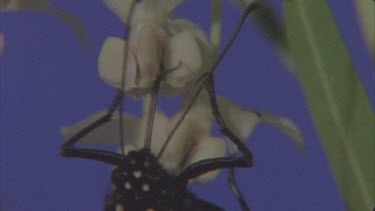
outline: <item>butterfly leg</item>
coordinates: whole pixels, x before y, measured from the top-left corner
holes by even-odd
[[[226,125],[219,110],[219,108],[216,97],[214,86],[214,77],[212,73],[208,75],[206,83],[206,88],[209,94],[211,104],[214,116],[218,123],[221,129],[221,132],[229,138],[245,156],[244,158],[248,161],[251,166],[253,165],[253,157],[251,152],[246,146],[243,141],[234,134]],[[250,210],[245,200],[244,199],[235,179],[234,169],[232,166],[229,170],[228,182],[230,186],[232,191],[241,207],[245,211]]]
[[[118,89],[116,96],[109,107],[106,114],[105,114],[94,122],[87,126],[83,129],[71,137],[61,146],[60,153],[63,157],[75,157],[89,159],[111,164],[116,165],[122,159],[120,154],[112,152],[101,150],[88,149],[84,148],[79,148],[74,146],[79,140],[100,126],[111,120],[114,112],[123,99],[123,91]]]
[[[219,110],[219,106],[218,105],[214,88],[214,84],[213,75],[212,73],[209,73],[207,77],[208,77],[206,81],[206,87],[208,91],[213,114],[219,126],[221,131],[225,136],[229,138],[229,140],[235,144],[239,151],[241,151],[244,155],[243,160],[248,164],[247,167],[249,167],[253,166],[253,158],[252,154],[243,141],[236,135],[227,127]]]
[[[244,211],[248,211],[250,210],[249,207],[244,199],[244,198],[239,188],[235,178],[235,170],[234,168],[230,168],[229,170],[228,181],[230,187],[239,204]]]

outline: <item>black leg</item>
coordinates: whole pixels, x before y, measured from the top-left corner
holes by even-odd
[[[180,184],[183,185],[187,184],[188,180],[192,179],[209,172],[214,170],[239,167],[244,168],[249,168],[253,166],[252,161],[252,155],[244,143],[226,126],[224,121],[219,111],[213,86],[213,73],[206,73],[198,80],[203,82],[207,87],[214,116],[220,127],[223,134],[229,138],[238,148],[246,156],[237,158],[235,157],[221,157],[209,159],[205,159],[194,163],[190,165],[182,172],[180,174],[177,179]],[[193,96],[193,100],[189,106],[193,104],[202,89],[200,85]]]
[[[214,86],[214,82],[213,75],[214,74],[210,73],[207,75],[206,86],[206,87],[208,91],[213,114],[215,118],[221,129],[221,132],[226,136],[237,146],[238,150],[242,152],[244,154],[244,158],[248,163],[249,167],[253,165],[253,158],[252,154],[243,141],[234,134],[226,125],[219,110],[218,104],[217,103],[215,91]]]
[[[148,111],[148,115],[147,120],[145,141],[144,148],[146,149],[150,149],[151,145],[151,141],[153,130],[153,126],[158,97],[161,82],[167,74],[176,70],[181,64],[180,63],[177,67],[170,70],[167,70],[159,74],[155,80],[152,89],[150,103]]]
[[[247,168],[251,167],[251,166],[247,160],[243,158],[225,157],[218,157],[220,158],[205,159],[194,163],[190,165],[178,176],[178,180],[182,183],[186,183],[189,179],[192,179],[209,172],[212,171],[220,169],[232,168],[239,167]]]
[[[206,82],[206,87],[209,94],[212,109],[214,116],[218,123],[221,129],[221,132],[231,140],[244,155],[244,159],[249,162],[250,166],[253,166],[253,158],[252,154],[243,141],[234,134],[226,125],[219,110],[216,97],[214,86],[214,77],[212,73],[208,74]],[[238,186],[235,180],[234,171],[234,167],[229,168],[229,174],[228,181],[232,191],[241,207],[244,211],[248,211],[250,210],[240,191]]]
[[[213,111],[213,114],[221,129],[221,132],[230,139],[245,156],[239,158],[231,157],[225,157],[201,160],[201,161],[194,163],[189,166],[179,175],[178,179],[180,179],[181,183],[187,182],[188,180],[208,172],[219,169],[241,167],[245,168],[249,168],[253,166],[252,158],[253,158],[252,154],[246,146],[226,125],[219,110],[217,103],[214,87],[213,73],[220,61],[224,56],[234,41],[247,17],[251,12],[258,8],[258,2],[253,2],[246,7],[241,17],[240,21],[226,46],[225,46],[223,51],[220,54],[218,58],[210,68],[208,72],[202,75],[202,76],[197,82],[197,83],[201,82],[205,84],[209,94],[211,106]],[[188,111],[198,96],[202,89],[200,85],[197,90],[193,96],[191,103],[189,105],[187,111],[183,114],[186,115]],[[158,157],[160,156],[163,150],[161,150]]]
[[[61,146],[60,153],[63,157],[75,157],[88,159],[95,160],[109,164],[116,165],[122,160],[122,156],[117,153],[99,150],[80,148],[75,147],[74,144],[101,125],[111,120],[112,116],[118,105],[122,102],[123,98],[123,91],[118,89],[116,96],[109,107],[107,113],[91,124],[86,127],[70,138]]]
[[[202,81],[206,86],[206,88],[209,94],[210,100],[211,105],[214,116],[221,129],[221,132],[226,136],[237,146],[238,150],[242,152],[244,156],[239,158],[233,157],[225,157],[209,159],[202,160],[192,164],[185,169],[178,177],[179,182],[183,185],[187,184],[188,180],[209,172],[215,170],[228,168],[232,169],[237,167],[248,168],[253,167],[253,158],[252,154],[246,146],[226,125],[219,110],[216,98],[214,87],[213,73],[221,59],[226,53],[230,47],[240,30],[247,16],[259,6],[255,1],[254,3],[248,5],[243,14],[241,20],[227,45],[225,47],[223,51],[207,73],[202,76],[198,81]],[[198,96],[202,88],[203,87],[199,87],[196,92],[193,96],[193,99],[190,105],[190,107]],[[243,204],[239,201],[240,205],[245,211],[247,206],[240,193]],[[239,191],[236,183],[232,183],[234,188]]]
[[[239,158],[235,157],[224,157],[208,159],[202,160],[192,164],[185,169],[178,177],[180,184],[187,184],[188,180],[192,179],[209,172],[215,170],[228,168],[234,171],[233,168],[239,167],[244,168],[249,168],[253,166],[253,158],[252,154],[241,139],[236,136],[226,125],[219,110],[216,98],[214,87],[214,81],[212,73],[208,73],[203,80],[205,84],[208,91],[213,114],[216,120],[220,127],[223,134],[228,137],[230,141],[232,141],[243,154],[245,156]],[[232,189],[239,203],[243,210],[249,210],[249,209],[239,190],[239,189],[234,179],[234,172],[232,172],[229,178]]]
[[[250,211],[250,209],[247,204],[241,192],[235,179],[234,168],[230,168],[229,171],[228,182],[231,189],[237,200],[243,211]]]

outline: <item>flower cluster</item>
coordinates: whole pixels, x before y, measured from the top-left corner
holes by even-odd
[[[131,31],[127,40],[111,37],[106,40],[101,51],[98,64],[100,77],[111,86],[124,89],[126,95],[136,98],[149,94],[157,76],[165,71],[174,70],[167,73],[161,86],[162,92],[167,95],[183,95],[186,99],[180,111],[168,118],[161,110],[157,109],[155,114],[154,131],[151,138],[151,151],[154,155],[158,155],[175,126],[188,106],[189,96],[196,81],[208,70],[213,57],[213,48],[200,28],[188,20],[182,19],[172,19],[170,15],[174,8],[180,4],[180,0],[145,0],[141,2],[116,0],[103,0],[106,5],[126,24],[130,27]],[[175,132],[160,159],[161,165],[171,173],[178,174],[191,164],[201,160],[225,156],[227,147],[225,139],[211,136],[211,131],[214,118],[211,109],[207,92],[202,92]],[[222,97],[217,96],[219,108],[227,125],[242,141],[247,139],[256,125],[261,122],[269,123],[280,128],[297,140],[301,139],[295,126],[287,119],[266,113],[244,110]],[[144,145],[147,118],[139,119],[129,114],[125,114],[123,118],[125,130],[125,152],[141,149]],[[83,143],[100,144],[116,144],[119,139],[119,115],[115,114],[110,121],[98,128],[83,139]],[[105,112],[100,112],[70,127],[63,128],[62,132],[65,138],[68,138],[96,120]],[[211,180],[217,175],[217,170],[194,179],[200,182],[205,182]],[[122,83],[123,71],[125,80],[124,87],[121,87]],[[232,145],[228,145],[232,151],[236,150]]]
[[[99,59],[99,72],[101,76],[109,85],[120,88],[122,79],[123,71],[125,75],[125,87],[122,87],[128,96],[138,97],[144,95],[150,91],[156,77],[163,71],[175,70],[165,76],[161,89],[165,94],[172,95],[183,94],[192,88],[193,83],[204,73],[212,58],[212,48],[203,32],[198,26],[187,20],[183,19],[171,19],[168,14],[181,2],[174,0],[163,0],[159,1],[145,0],[135,5],[130,19],[130,6],[132,6],[132,1],[127,1],[105,0],[106,5],[110,8],[128,25],[131,30],[127,41],[119,38],[111,37],[106,40],[101,51]]]

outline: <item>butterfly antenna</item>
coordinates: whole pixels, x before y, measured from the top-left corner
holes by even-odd
[[[242,27],[250,13],[257,9],[259,7],[259,3],[255,1],[255,2],[250,3],[244,10],[244,12],[243,12],[239,22],[236,27],[234,32],[233,32],[231,37],[227,43],[224,48],[219,55],[210,69],[209,72],[214,72],[216,68],[222,59],[230,48],[237,37]]]
[[[250,13],[258,8],[259,6],[258,2],[251,2],[245,9],[241,16],[240,20],[226,45],[213,64],[209,69],[209,71],[205,73],[200,77],[196,83],[197,87],[198,87],[195,92],[192,96],[190,103],[187,106],[181,117],[173,128],[170,134],[169,134],[157,156],[158,159],[160,159],[171,139],[182,122],[185,118],[189,111],[201,92],[203,88],[203,84],[204,84],[208,81],[209,77],[208,76],[215,71],[216,68],[222,59],[228,51],[232,45],[239,33],[243,25]]]
[[[155,117],[156,108],[159,89],[161,79],[160,76],[159,78],[160,74],[155,81],[154,85],[152,89],[150,101],[148,111],[146,130],[146,134],[144,142],[144,148],[150,150],[151,145],[151,141],[153,130],[153,125]]]
[[[144,144],[144,148],[150,150],[151,146],[151,141],[155,116],[159,91],[160,86],[161,82],[167,74],[171,72],[176,70],[180,65],[177,66],[177,67],[171,70],[165,71],[159,74],[155,80],[152,89],[149,107],[148,110],[147,122],[146,129],[146,134]]]
[[[194,93],[193,98],[192,98],[184,111],[178,121],[173,128],[164,142],[163,146],[162,147],[157,156],[157,158],[159,161],[161,157],[176,131],[183,121],[193,105],[199,95],[200,91],[202,90],[203,86],[199,86],[198,90]]]
[[[123,113],[123,101],[122,99],[121,101],[118,108],[119,114],[119,127],[120,147],[120,151],[121,155],[125,156],[124,147],[125,147],[124,136],[124,132]],[[124,93],[125,81],[125,73],[127,65],[128,59],[129,49],[125,44],[124,47],[124,61],[123,65],[124,65],[122,68],[123,70],[121,74],[121,83],[120,87],[118,91]],[[129,24],[129,30],[127,30],[124,34],[124,40],[126,37],[129,41],[129,36],[131,28],[130,29],[133,14],[134,12],[134,7],[136,3],[136,1],[132,1],[131,5],[130,6],[130,12],[129,14],[127,23]],[[123,100],[123,95],[122,94],[122,98]]]

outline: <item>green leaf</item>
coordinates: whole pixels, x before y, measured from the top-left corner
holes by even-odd
[[[254,13],[254,17],[253,17],[255,21],[262,29],[266,34],[267,38],[274,44],[278,47],[281,52],[287,56],[288,52],[288,48],[286,39],[285,24],[281,19],[281,18],[277,16],[275,11],[274,10],[269,4],[268,2],[263,0],[264,1],[259,1],[260,6],[258,10]]]
[[[372,53],[375,58],[375,2],[370,0],[355,0],[356,5],[357,9],[357,13],[359,17],[363,30],[368,46]]]
[[[375,138],[375,117],[368,98],[360,81],[341,37],[333,19],[327,4],[325,0],[285,0],[284,5],[288,40],[290,47],[290,52],[310,107],[316,127],[321,138],[337,183],[349,210],[357,211],[361,210],[365,211],[374,209],[375,189]]]
[[[254,13],[250,18],[255,20],[255,23],[259,25],[266,35],[266,36],[271,42],[277,46],[281,53],[286,57],[288,56],[288,48],[286,40],[285,23],[281,19],[281,18],[277,16],[276,12],[274,10],[266,0],[260,0],[258,2],[260,6]],[[238,2],[241,7],[244,8],[251,2],[256,0],[240,0]]]
[[[12,10],[27,9],[40,9],[45,7],[51,1],[49,0],[1,0],[0,3],[0,9]]]
[[[222,23],[221,18],[222,14],[221,9],[221,1],[217,0],[211,0],[212,11],[211,18],[210,40],[210,41],[214,48],[215,55],[218,54],[219,46],[221,38],[222,28]]]

